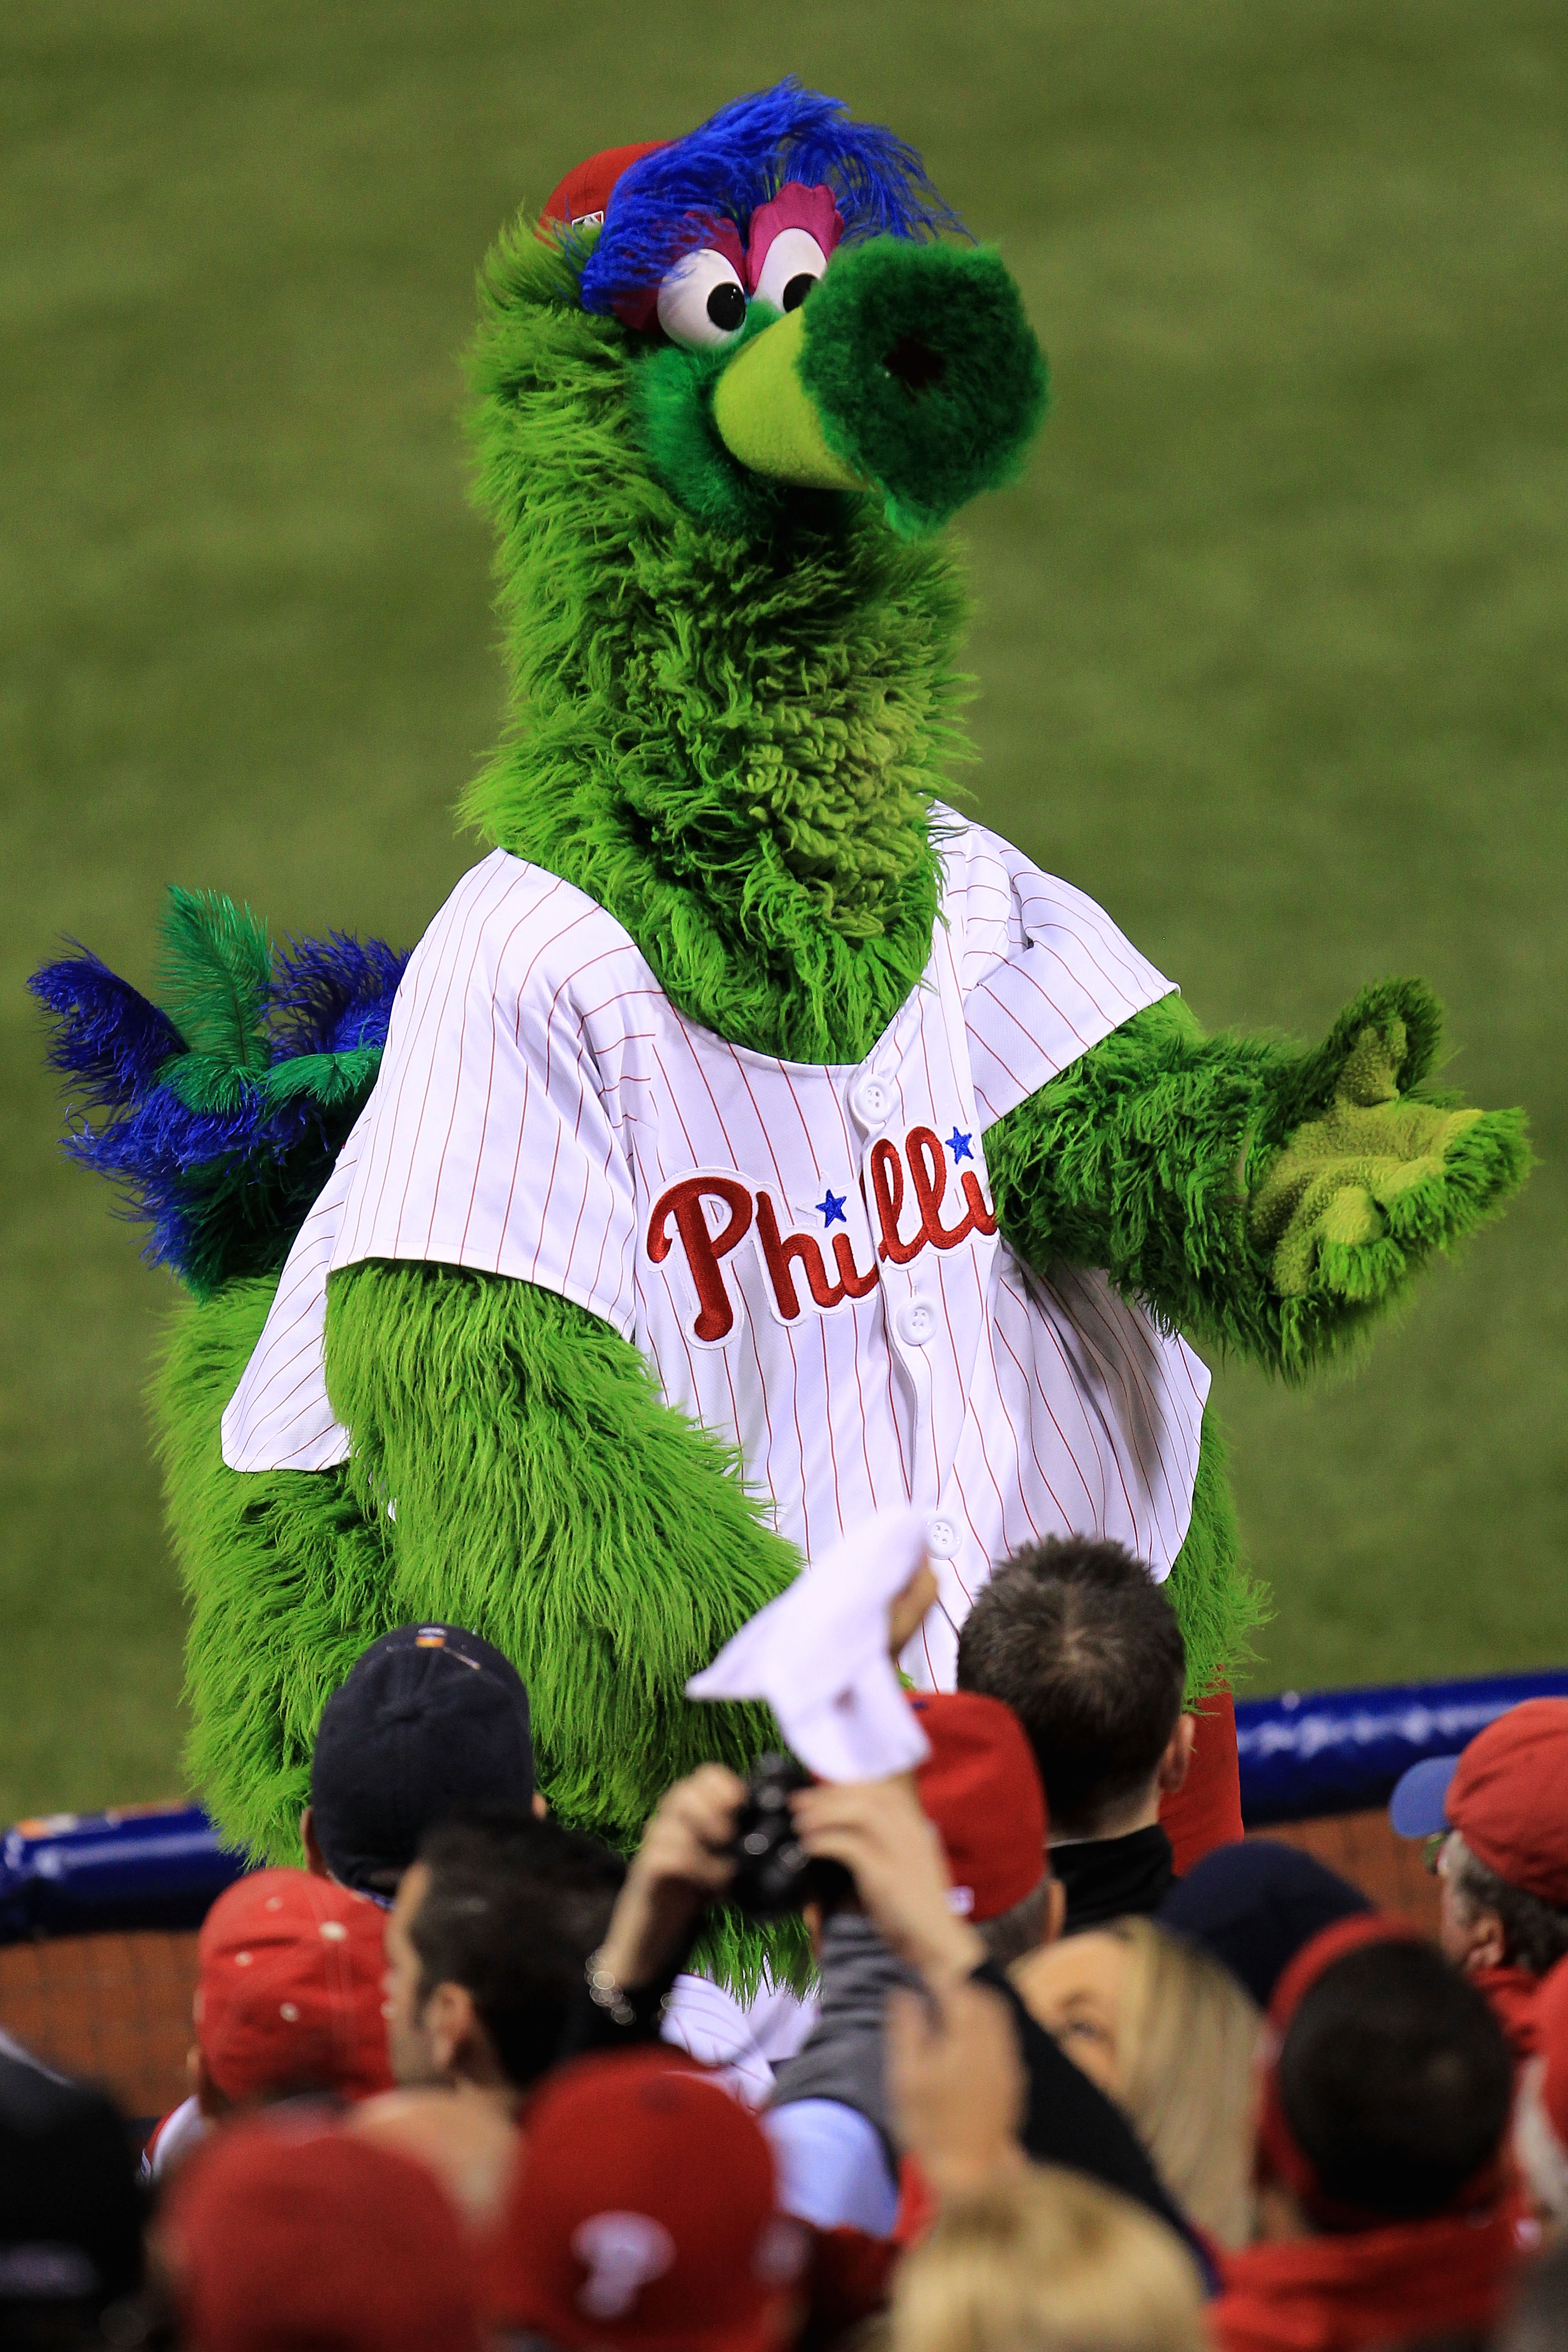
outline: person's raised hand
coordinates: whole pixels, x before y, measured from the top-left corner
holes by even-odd
[[[984,1948],[975,1930],[954,1914],[949,1902],[950,1878],[939,1836],[920,1806],[912,1780],[900,1776],[879,1780],[821,1785],[797,1791],[790,1801],[796,1833],[808,1855],[840,1862],[853,1876],[860,1903],[889,1946],[934,1985],[967,1976],[985,1958]]]
[[[1026,2105],[1026,2078],[1012,2016],[1001,1997],[983,1985],[952,1982],[926,1998],[909,1990],[898,1990],[889,1997],[886,2046],[888,2082],[896,2131],[901,2145],[912,2152],[939,2199],[977,2188],[1011,2165],[1026,2161],[1019,2139]]]
[[[939,1594],[938,1580],[928,1556],[894,1596],[889,1605],[889,1646],[895,1666],[906,1643],[914,1636]]]
[[[595,1963],[621,1987],[637,1988],[657,1980],[679,1954],[701,1907],[722,1895],[734,1873],[732,1845],[738,1811],[746,1796],[746,1782],[725,1767],[710,1763],[668,1790],[651,1818],[619,1895]]]

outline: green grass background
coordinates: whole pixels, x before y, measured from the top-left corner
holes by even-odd
[[[979,595],[976,793],[983,814],[1103,902],[1207,1019],[1319,1032],[1363,978],[1423,971],[1448,1003],[1459,1081],[1482,1103],[1527,1102],[1545,1163],[1509,1223],[1435,1278],[1355,1381],[1289,1396],[1243,1369],[1220,1376],[1249,1552],[1279,1596],[1258,1687],[1564,1660],[1565,1375],[1563,794],[1568,16],[1550,0],[1069,0],[566,8],[536,1],[25,0],[0,14],[1,898],[0,1813],[159,1795],[179,1786],[181,1602],[162,1530],[141,1396],[165,1293],[95,1181],[65,1165],[24,976],[68,931],[144,982],[164,880],[225,887],[286,929],[348,925],[411,942],[470,857],[447,814],[499,721],[484,533],[465,508],[455,412],[475,266],[500,221],[597,146],[682,130],[729,96],[794,68],[915,141],[942,188],[1017,271],[1053,362],[1058,407],[1026,483],[966,519]]]

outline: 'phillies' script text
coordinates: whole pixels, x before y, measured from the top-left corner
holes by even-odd
[[[794,1324],[807,1307],[824,1315],[869,1294],[879,1281],[878,1260],[906,1266],[928,1248],[949,1251],[973,1236],[994,1234],[996,1223],[979,1176],[973,1170],[950,1171],[943,1145],[932,1129],[919,1124],[910,1129],[900,1147],[884,1136],[872,1143],[858,1187],[870,1222],[879,1233],[871,1264],[858,1266],[847,1229],[830,1235],[835,1277],[823,1256],[828,1223],[845,1224],[843,1198],[828,1189],[821,1205],[825,1234],[784,1230],[771,1192],[728,1172],[696,1172],[668,1186],[652,1206],[647,1232],[647,1255],[658,1265],[679,1243],[700,1305],[690,1333],[702,1345],[722,1344],[736,1319],[722,1263],[752,1234],[766,1272],[773,1310],[782,1323]],[[707,1202],[718,1203],[723,1215],[716,1232],[710,1225]],[[949,1201],[949,1173],[957,1174],[962,1200]],[[913,1222],[904,1230],[906,1198],[912,1192]],[[797,1269],[808,1296],[802,1301]]]

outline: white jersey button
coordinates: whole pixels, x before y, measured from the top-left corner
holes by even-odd
[[[927,1550],[931,1558],[938,1560],[952,1559],[959,1550],[961,1542],[960,1532],[953,1519],[943,1514],[937,1514],[928,1520],[926,1529]]]
[[[879,1129],[885,1125],[894,1107],[893,1089],[885,1079],[868,1075],[858,1080],[848,1094],[849,1108],[859,1125],[868,1131]]]
[[[925,1299],[917,1297],[909,1300],[898,1310],[895,1320],[898,1335],[909,1345],[925,1347],[934,1336],[937,1327],[937,1317],[934,1307]]]

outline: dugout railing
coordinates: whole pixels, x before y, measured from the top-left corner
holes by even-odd
[[[201,1808],[184,1802],[24,1821],[0,1836],[0,2026],[49,2063],[107,2084],[130,2115],[153,2118],[184,2095],[196,1930],[211,1900],[247,1867],[244,1856],[226,1848]],[[1490,1677],[1272,1696],[1237,1703],[1243,1812],[1247,1827],[1307,1846],[1384,1903],[1431,1926],[1436,1891],[1416,1851],[1392,1834],[1384,1808],[1396,1779],[1412,1763],[1457,1751],[1485,1724],[1526,1696],[1568,1696],[1568,1668]]]

